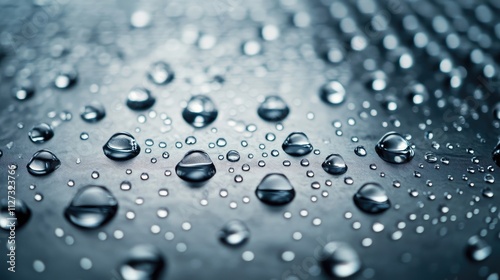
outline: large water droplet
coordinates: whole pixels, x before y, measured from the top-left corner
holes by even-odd
[[[295,191],[293,187],[286,176],[282,174],[278,173],[272,173],[265,176],[259,184],[256,189],[256,196],[263,202],[270,205],[282,205],[286,204],[290,202],[294,199],[295,195]]]
[[[232,220],[225,224],[219,233],[219,239],[224,243],[231,246],[238,246],[243,244],[250,238],[250,233],[246,225],[242,221],[236,220]]]
[[[470,237],[467,243],[466,251],[467,255],[471,260],[476,261],[482,261],[489,257],[492,251],[492,249],[490,245],[485,241],[481,239],[477,236],[473,236],[471,237]]]
[[[112,219],[116,213],[118,208],[118,203],[116,199],[107,188],[100,186],[90,185],[82,188],[78,191],[65,211],[65,217],[72,223],[77,226],[90,229],[100,227]]]
[[[346,243],[342,242],[329,242],[324,246],[320,256],[321,264],[325,272],[334,278],[343,278],[348,277],[354,274],[360,270],[361,266],[361,262],[359,257],[357,253],[351,246]]]
[[[162,271],[165,266],[165,261],[159,250],[155,247],[151,245],[137,245],[130,251],[126,260],[119,266],[118,271],[123,280],[152,280],[159,279]]]
[[[61,161],[51,152],[47,150],[40,150],[35,153],[29,162],[27,166],[28,172],[33,175],[37,176],[46,175],[53,172],[60,167]]]
[[[150,65],[150,67],[148,71],[147,76],[152,82],[158,85],[164,85],[170,83],[174,78],[174,72],[169,64],[166,63],[162,61],[158,61]]]
[[[325,160],[322,164],[322,168],[328,173],[334,175],[339,175],[344,174],[347,170],[348,168],[343,158],[343,157],[338,154],[330,154]]]
[[[192,97],[188,102],[186,108],[183,109],[182,115],[185,121],[194,127],[199,128],[205,127],[213,122],[217,117],[218,111],[215,105],[211,99],[207,96],[203,95],[197,95]]]
[[[320,94],[321,99],[328,104],[333,105],[337,105],[342,103],[345,101],[346,93],[344,86],[339,82],[337,81],[330,81],[321,87]]]
[[[52,128],[49,124],[45,123],[41,123],[36,125],[30,130],[28,134],[30,139],[33,143],[43,143],[49,140],[54,136],[54,132]]]
[[[313,149],[313,147],[305,133],[299,132],[293,132],[286,138],[282,145],[282,149],[288,154],[294,156],[303,156],[310,153]]]
[[[131,134],[124,132],[113,134],[107,142],[103,147],[104,154],[109,158],[113,160],[127,160],[135,157],[139,154],[141,149],[139,145]]]
[[[97,122],[103,119],[106,115],[104,106],[100,103],[95,101],[87,105],[82,108],[81,117],[83,120],[90,123]]]
[[[264,101],[259,105],[257,112],[260,117],[264,120],[269,121],[280,121],[284,119],[288,116],[289,112],[289,108],[282,98],[278,96],[267,96]]]
[[[401,135],[395,132],[388,132],[380,139],[375,147],[377,154],[384,160],[391,163],[405,163],[410,161],[414,156],[414,151],[406,139]]]
[[[384,211],[390,208],[391,204],[386,192],[379,184],[375,183],[366,183],[357,191],[353,198],[355,203],[357,207],[366,212],[371,213],[379,213]]]
[[[21,228],[29,219],[31,215],[31,211],[24,201],[19,198],[15,199],[14,205],[5,198],[0,201],[0,228],[11,231],[11,226],[14,225],[15,229]]]
[[[130,109],[135,110],[145,110],[150,108],[154,105],[156,100],[155,98],[148,89],[141,87],[134,87],[128,94],[126,104]]]
[[[175,166],[176,173],[180,178],[186,181],[193,182],[200,182],[205,181],[209,179],[215,175],[216,171],[215,166],[207,153],[203,151],[199,150],[192,150],[185,154],[184,158]]]

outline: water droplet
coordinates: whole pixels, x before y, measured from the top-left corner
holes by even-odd
[[[95,101],[90,104],[83,107],[82,110],[81,115],[80,115],[83,120],[89,123],[92,123],[97,122],[103,119],[106,115],[104,106],[100,103]]]
[[[141,149],[139,145],[131,134],[124,132],[119,132],[121,133],[116,133],[112,136],[110,138],[107,142],[103,147],[104,154],[109,158],[113,160],[126,160],[131,159],[139,155]]]
[[[467,255],[471,260],[479,262],[484,260],[489,257],[492,251],[492,249],[490,245],[485,241],[481,239],[477,236],[473,236],[471,237],[470,237],[467,243],[466,251]]]
[[[282,149],[288,154],[294,156],[303,156],[310,153],[313,149],[313,147],[305,133],[299,132],[293,132],[286,138],[282,145]]]
[[[54,132],[52,128],[49,124],[45,123],[41,123],[36,125],[30,130],[28,134],[30,139],[33,143],[43,143],[49,140],[54,136]]]
[[[56,88],[61,89],[66,89],[71,87],[75,85],[76,84],[78,75],[75,69],[69,66],[64,66],[56,76],[54,80],[54,84]]]
[[[33,175],[37,176],[46,175],[53,172],[60,167],[61,161],[51,152],[47,150],[38,150],[33,156],[29,162],[27,166],[28,172]]]
[[[357,146],[354,151],[357,156],[363,157],[367,155],[367,152],[365,148],[363,147],[365,146]]]
[[[290,112],[289,108],[285,102],[281,97],[277,96],[267,96],[263,102],[259,106],[257,112],[260,117],[264,120],[272,122],[280,121],[286,118]]]
[[[344,87],[340,82],[336,81],[330,81],[321,87],[320,94],[321,99],[328,104],[332,105],[336,105],[340,104],[344,102],[346,97],[346,92]]]
[[[498,165],[496,166],[500,166],[500,143],[498,143],[494,150],[492,154],[493,161]]]
[[[294,199],[295,195],[295,191],[293,187],[286,176],[282,174],[278,173],[272,173],[265,176],[259,184],[256,189],[256,196],[263,202],[270,205],[282,205],[286,204],[290,202]]]
[[[324,171],[328,173],[334,175],[339,175],[344,174],[347,170],[348,168],[343,158],[343,157],[338,154],[330,154],[325,160],[322,164],[322,167]]]
[[[227,145],[227,141],[223,138],[218,138],[216,142],[217,146],[220,147],[225,147]]]
[[[170,83],[174,78],[174,72],[169,64],[166,63],[162,61],[158,61],[150,65],[150,67],[148,71],[147,76],[149,80],[158,85],[164,85]]]
[[[127,191],[131,189],[132,187],[132,186],[131,182],[127,181],[122,181],[120,185],[120,189],[124,191]]]
[[[391,163],[404,163],[408,162],[412,159],[414,155],[414,151],[406,139],[401,135],[395,132],[387,133],[380,139],[375,147],[377,154],[384,160]]]
[[[155,247],[151,245],[137,245],[131,249],[126,260],[119,266],[118,271],[122,279],[127,280],[153,280],[160,279],[161,273],[165,266],[165,261],[159,250]]]
[[[107,188],[100,186],[90,185],[82,188],[78,191],[65,211],[65,217],[72,223],[77,226],[84,228],[96,228],[103,225],[111,220],[117,212],[118,206],[117,200]]]
[[[28,221],[31,216],[31,211],[24,201],[19,198],[15,199],[14,205],[5,198],[0,201],[0,228],[9,231],[11,230],[11,223],[14,223],[16,229],[20,228]],[[10,214],[13,213],[13,215]]]
[[[243,54],[247,55],[248,56],[253,56],[259,54],[261,51],[261,47],[260,43],[254,40],[250,40],[248,41],[243,43],[242,48]]]
[[[364,211],[368,213],[379,213],[384,211],[390,208],[391,204],[386,192],[379,184],[375,183],[366,183],[357,191],[353,198],[355,203],[357,207]]]
[[[494,194],[491,188],[487,187],[482,190],[482,195],[487,198],[491,198],[495,195]]]
[[[185,139],[185,143],[188,145],[194,145],[197,141],[197,139],[193,136],[189,136]]]
[[[130,109],[135,110],[145,110],[150,108],[154,105],[156,100],[155,98],[148,89],[141,87],[134,87],[134,88],[130,90],[127,97],[126,104]]]
[[[234,150],[231,150],[227,152],[226,156],[227,160],[231,162],[235,162],[239,161],[240,157],[240,155],[238,151]]]
[[[216,171],[215,166],[207,153],[203,151],[199,150],[192,150],[185,154],[182,160],[177,164],[175,169],[178,176],[182,179],[186,181],[193,182],[200,182],[205,181],[211,178],[215,175]]]
[[[148,27],[151,23],[151,16],[149,12],[141,10],[138,10],[133,12],[130,18],[130,23],[132,27],[137,28],[143,28]]]
[[[429,163],[436,163],[438,160],[437,156],[433,153],[431,152],[427,152],[426,154],[425,152],[424,159]]]
[[[357,253],[351,246],[346,243],[340,242],[329,242],[324,246],[320,256],[321,264],[325,272],[335,278],[343,278],[348,277],[353,275],[360,270],[361,266],[361,262],[359,257]]]
[[[429,99],[429,94],[426,88],[423,84],[419,83],[415,83],[415,84],[410,85],[406,90],[409,100],[415,105],[419,105],[425,102]]]
[[[24,101],[29,99],[33,97],[35,93],[35,89],[33,85],[30,81],[26,80],[25,81],[19,82],[18,85],[14,86],[12,89],[12,96],[16,99],[20,101]]]
[[[263,26],[261,30],[261,35],[264,40],[268,41],[272,41],[277,39],[280,35],[280,30],[276,25],[268,24],[264,26]]]
[[[82,132],[80,135],[80,139],[83,140],[88,140],[89,138],[89,134],[85,132]]]
[[[197,95],[192,97],[188,102],[186,108],[183,109],[182,115],[185,121],[194,127],[198,128],[202,128],[212,123],[217,118],[218,112],[217,108],[213,102],[208,96],[202,95]]]
[[[239,246],[243,244],[248,240],[250,236],[250,232],[247,227],[242,221],[236,220],[232,220],[225,224],[219,233],[219,237],[220,241],[228,245],[233,246]]]

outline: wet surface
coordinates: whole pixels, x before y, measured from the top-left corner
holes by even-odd
[[[500,138],[499,96],[500,8],[499,1],[400,1],[396,0],[318,1],[243,1],[237,0],[121,2],[36,0],[15,2],[0,1],[0,173],[0,198],[7,198],[9,171],[15,170],[18,227],[16,231],[16,273],[7,271],[6,203],[1,202],[0,279],[322,279],[349,276],[353,279],[498,279],[500,258],[499,198]],[[124,133],[115,141],[107,142],[117,133]]]

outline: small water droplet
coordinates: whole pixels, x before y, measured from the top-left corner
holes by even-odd
[[[361,266],[361,262],[359,257],[357,253],[351,246],[346,243],[340,242],[329,242],[324,246],[320,256],[321,264],[325,272],[335,278],[343,278],[348,277],[353,275],[360,270]]]
[[[225,244],[232,246],[239,246],[243,244],[248,240],[250,236],[250,232],[247,227],[242,221],[236,220],[232,220],[225,224],[219,233],[219,240]]]
[[[161,273],[165,266],[165,261],[159,250],[155,247],[151,245],[137,245],[131,249],[126,260],[119,266],[118,271],[122,279],[127,280],[153,280],[160,279]]]
[[[33,82],[27,81],[29,80],[25,80],[21,82],[20,82],[15,86],[12,89],[12,96],[16,99],[20,101],[24,101],[29,99],[33,97],[35,93],[35,89],[32,83]]]
[[[415,105],[419,105],[425,102],[429,99],[429,94],[426,88],[423,84],[419,83],[416,83],[411,85],[406,88],[406,92],[410,101]]]
[[[367,155],[367,152],[365,148],[363,147],[365,146],[357,146],[354,150],[355,154],[358,156],[363,157]]]
[[[150,65],[150,67],[147,73],[147,78],[148,76],[149,80],[158,85],[164,85],[170,83],[174,78],[174,72],[169,64],[166,63],[162,61],[158,61]]]
[[[77,81],[78,75],[75,69],[70,66],[64,66],[55,77],[54,82],[55,87],[59,89],[66,89],[71,87],[75,85]]]
[[[106,115],[104,106],[100,103],[95,101],[87,105],[82,108],[81,115],[80,115],[83,120],[89,123],[94,123],[99,121],[103,119]]]
[[[131,189],[132,187],[132,186],[131,182],[127,181],[122,181],[120,185],[120,189],[124,191],[127,191]]]
[[[336,81],[330,81],[321,87],[320,94],[321,99],[326,103],[330,105],[336,105],[340,104],[344,102],[346,97],[346,92],[344,87],[340,82]]]
[[[494,194],[491,188],[487,187],[482,190],[482,195],[487,198],[491,198],[494,197]]]
[[[375,183],[366,183],[357,191],[353,198],[355,203],[358,208],[366,212],[371,213],[379,213],[384,211],[390,208],[391,204],[386,192],[379,184]]]

